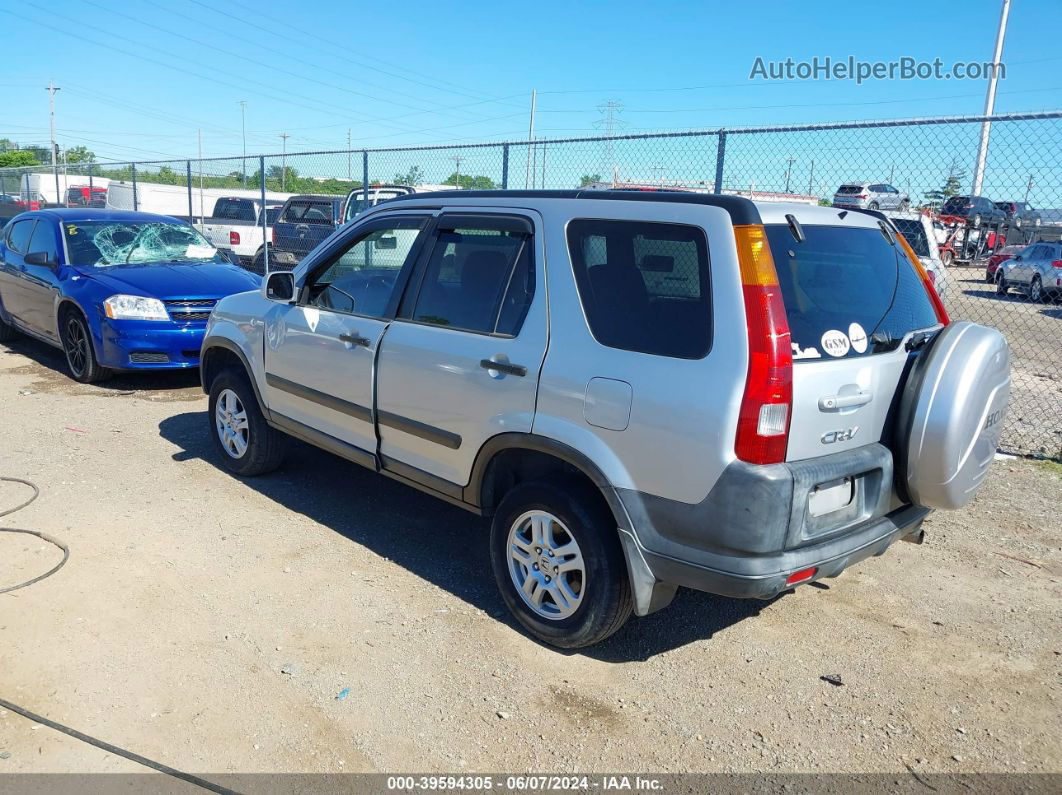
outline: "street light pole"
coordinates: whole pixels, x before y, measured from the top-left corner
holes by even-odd
[[[994,111],[994,105],[1001,59],[1010,7],[1010,0],[1003,0],[999,25],[996,40],[984,111],[984,116],[990,116]],[[982,125],[972,186],[972,195],[981,195],[987,156],[991,126],[991,122],[985,120]]]
[[[242,183],[244,188],[247,188],[246,156],[246,137],[245,114],[246,100],[240,100],[239,103],[241,107],[241,118],[242,140],[243,151],[242,166]]]

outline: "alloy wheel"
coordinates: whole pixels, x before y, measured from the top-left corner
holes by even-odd
[[[67,320],[66,329],[66,351],[69,367],[76,377],[80,377],[84,372],[88,357],[88,340],[84,327],[77,317],[72,316]]]
[[[586,568],[579,545],[567,527],[556,517],[546,511],[534,510],[523,514],[514,521],[508,534],[509,572],[517,591],[527,606],[539,616],[551,620],[561,620],[572,616],[582,603],[586,585]]]
[[[225,389],[219,394],[215,407],[215,423],[217,434],[222,446],[227,454],[234,459],[242,458],[248,449],[250,428],[246,411],[238,395],[232,389]]]

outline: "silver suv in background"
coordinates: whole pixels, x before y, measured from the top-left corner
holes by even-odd
[[[833,206],[840,208],[850,208],[878,210],[895,209],[905,211],[909,209],[910,203],[908,195],[899,191],[891,185],[883,183],[853,182],[842,184],[836,191],[833,198]]]
[[[1026,292],[1032,302],[1047,302],[1062,298],[1062,242],[1040,242],[1026,246],[1024,250],[1014,256],[999,263],[996,278],[997,290],[998,294],[1006,294],[1011,287]]]
[[[201,378],[209,399],[209,428],[221,465],[240,476],[260,475],[279,466],[290,435],[490,519],[489,553],[500,594],[522,627],[546,643],[572,648],[603,641],[627,621],[667,606],[679,585],[730,596],[768,599],[797,585],[833,576],[901,539],[922,540],[922,521],[933,508],[958,508],[974,496],[994,456],[1009,392],[1009,349],[999,331],[949,318],[923,270],[887,222],[871,213],[689,193],[588,191],[466,191],[404,196],[371,208],[328,237],[291,272],[271,273],[263,290],[222,299],[211,317],[202,353]]]

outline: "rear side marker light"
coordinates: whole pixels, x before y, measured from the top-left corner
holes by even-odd
[[[799,570],[790,575],[786,580],[786,585],[794,585],[805,582],[812,579],[816,575],[818,571],[817,567],[811,567],[805,569]]]

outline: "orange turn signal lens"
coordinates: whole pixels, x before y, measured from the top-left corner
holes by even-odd
[[[735,225],[734,231],[742,282],[744,285],[771,286],[778,284],[778,276],[762,225]]]

